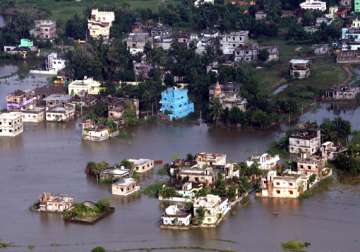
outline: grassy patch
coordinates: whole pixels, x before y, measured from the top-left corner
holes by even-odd
[[[168,175],[167,168],[164,166],[162,166],[157,172],[158,175],[160,176],[164,176]]]
[[[315,186],[303,193],[299,198],[300,199],[305,199],[310,197],[314,195],[315,194],[324,192],[329,190],[332,185],[334,180],[333,179],[332,177],[327,177],[329,178],[326,178],[317,183]]]
[[[150,197],[157,197],[160,191],[164,184],[163,182],[156,182],[154,183],[150,185],[149,185],[142,190],[142,192],[146,195]]]
[[[128,6],[133,9],[150,9],[154,11],[157,11],[159,7],[165,3],[169,2],[173,2],[176,0],[83,0],[79,2],[72,0],[71,1],[65,0],[17,0],[16,3],[18,7],[24,8],[35,7],[44,10],[49,13],[51,17],[55,19],[59,22],[64,23],[74,15],[76,14],[83,15],[86,9],[90,8],[95,7],[102,9],[112,8],[117,7],[117,8],[124,7]]]
[[[13,246],[14,245],[8,242],[0,241],[0,249],[3,249],[8,248]]]
[[[291,240],[287,241],[281,243],[283,250],[287,251],[296,252],[303,252],[307,251],[304,249],[310,245],[310,244],[306,242],[305,243],[297,240]]]

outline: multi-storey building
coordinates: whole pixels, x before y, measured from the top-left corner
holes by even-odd
[[[292,133],[289,137],[289,153],[294,154],[304,153],[313,154],[317,152],[320,148],[321,144],[321,136],[320,129],[317,127],[310,124],[307,124],[303,127],[299,128]]]
[[[261,185],[261,197],[287,198],[297,198],[308,189],[308,184],[309,175],[306,175],[298,173],[289,173],[278,175],[276,170],[269,170],[267,175],[262,178]]]
[[[179,88],[173,87],[167,89],[161,93],[161,107],[160,111],[167,116],[170,120],[179,119],[185,117],[191,113],[194,112],[194,103],[189,100],[188,95],[188,90],[185,88],[181,89]]]
[[[20,112],[7,112],[9,113],[4,113],[0,114],[0,137],[3,136],[14,137],[22,133],[23,131],[23,124],[22,113]]]
[[[106,40],[110,38],[110,31],[112,24],[115,20],[115,16],[114,12],[100,11],[97,9],[92,9],[90,17],[90,19],[88,19],[88,26],[89,34],[92,38],[97,39],[102,38]]]
[[[209,194],[204,197],[200,197],[195,199],[193,205],[193,213],[195,217],[199,217],[202,211],[203,213],[203,218],[201,222],[202,225],[217,225],[219,222],[226,214],[230,209],[230,205],[228,199],[222,199],[220,196]]]
[[[76,96],[93,95],[98,95],[100,92],[101,87],[101,83],[97,81],[92,78],[88,78],[85,76],[83,80],[75,80],[71,82],[68,86],[68,94],[72,96],[78,95]]]
[[[6,96],[6,106],[8,111],[17,110],[21,110],[36,104],[37,100],[37,98],[34,92],[25,92],[21,90],[15,90],[15,91]]]
[[[230,55],[234,53],[235,49],[239,47],[240,46],[244,46],[248,41],[249,31],[236,31],[238,32],[233,32],[226,34],[221,35],[220,42],[220,50],[221,48],[223,54],[228,55]]]
[[[57,37],[56,28],[56,21],[50,20],[35,20],[35,27],[30,33],[36,38],[43,40],[52,40],[56,38]]]

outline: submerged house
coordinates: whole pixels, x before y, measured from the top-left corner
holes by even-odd
[[[101,88],[101,84],[100,82],[93,79],[94,78],[89,78],[85,76],[83,80],[75,80],[71,82],[68,86],[68,91],[69,95],[73,96],[77,95],[79,96],[83,96],[87,94],[90,95],[98,95],[100,92]]]
[[[356,97],[360,92],[360,87],[358,86],[341,86],[339,87],[335,87],[330,89],[325,92],[325,97],[326,99],[337,100],[352,100],[356,98]]]
[[[15,90],[15,91],[11,93],[6,96],[6,107],[8,111],[15,110],[22,110],[26,108],[36,104],[37,100],[37,97],[34,92],[25,92],[21,90]]]
[[[166,208],[164,213],[161,218],[161,227],[181,226],[186,227],[190,226],[192,217],[191,213],[179,208],[177,205],[171,205]]]
[[[310,176],[305,174],[290,172],[279,175],[276,170],[269,170],[267,175],[262,178],[261,185],[261,197],[286,198],[298,198],[302,194],[308,189],[308,180]]]
[[[112,192],[113,195],[126,196],[128,196],[140,190],[140,187],[135,179],[131,178],[123,178],[113,183],[111,188]]]
[[[231,209],[230,204],[228,199],[222,199],[220,196],[209,194],[203,197],[199,197],[194,200],[193,207],[193,213],[195,217],[199,217],[199,216],[203,209],[203,211],[204,215],[201,224],[204,226],[213,226],[217,225],[228,212]]]
[[[43,212],[63,212],[66,210],[70,209],[74,204],[74,198],[64,195],[56,195],[46,192],[44,192],[41,196],[38,203],[38,209],[36,210]]]
[[[188,90],[185,88],[181,89],[176,87],[172,87],[167,89],[161,93],[161,102],[160,100],[161,107],[160,111],[167,116],[169,120],[174,120],[186,117],[188,115],[193,112],[194,112],[194,103],[189,100],[188,95]]]
[[[10,112],[6,113],[0,113],[0,137],[4,136],[9,137],[14,137],[19,135],[22,134],[23,130],[23,124],[22,113],[20,112]]]
[[[144,173],[149,171],[153,169],[154,167],[154,160],[148,159],[128,159],[128,161],[132,163],[132,170],[138,173]]]
[[[316,153],[320,148],[321,144],[321,134],[320,130],[317,126],[310,124],[305,124],[304,126],[300,127],[290,134],[289,139],[289,153],[292,154],[307,153],[311,154],[311,155]]]
[[[247,166],[249,167],[254,164],[257,164],[260,170],[268,170],[276,168],[277,165],[280,160],[280,159],[279,155],[275,155],[273,156],[267,153],[264,153],[264,154],[257,156],[253,156],[248,160],[246,162]]]

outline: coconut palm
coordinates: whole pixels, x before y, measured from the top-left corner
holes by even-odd
[[[215,98],[211,101],[210,108],[210,114],[212,119],[215,123],[217,125],[221,116],[221,115],[223,111],[222,105],[219,99],[220,98]]]

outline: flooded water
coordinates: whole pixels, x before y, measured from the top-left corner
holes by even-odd
[[[0,16],[0,28],[6,27],[4,26],[6,25],[4,17],[1,15]]]
[[[304,201],[290,200],[260,200],[252,198],[248,206],[235,209],[218,228],[206,230],[176,231],[159,230],[159,221],[161,213],[158,200],[143,196],[131,200],[122,200],[111,195],[108,187],[97,185],[86,177],[83,169],[89,160],[116,162],[125,158],[136,157],[169,160],[173,157],[201,151],[214,151],[227,153],[230,160],[243,160],[252,154],[264,152],[280,132],[244,132],[232,130],[210,129],[205,125],[178,125],[174,126],[163,124],[141,126],[131,131],[130,137],[125,139],[116,138],[104,143],[87,143],[81,141],[80,130],[77,123],[61,124],[46,123],[38,125],[26,125],[23,135],[13,139],[0,138],[0,166],[1,170],[0,183],[0,239],[18,245],[5,251],[28,251],[27,245],[35,245],[34,251],[57,251],[62,252],[89,251],[98,244],[110,249],[168,248],[161,251],[170,251],[176,247],[189,247],[179,251],[198,251],[194,247],[202,247],[257,252],[261,251],[274,252],[281,251],[281,241],[296,239],[313,243],[308,251],[360,251],[359,233],[360,229],[360,187],[335,184],[330,191],[316,195]],[[93,226],[86,226],[64,223],[60,216],[52,215],[44,215],[30,212],[28,208],[43,191],[66,193],[75,197],[77,201],[109,198],[117,210],[114,214]],[[0,84],[0,100],[4,98],[9,91],[20,87],[26,89],[43,81],[30,78],[17,82],[16,78],[7,85]],[[313,119],[320,120],[333,115],[322,107],[316,111],[305,114],[301,120]],[[358,127],[359,111],[340,114],[345,118],[349,119]],[[155,172],[144,179],[142,183],[147,184],[158,178]]]

